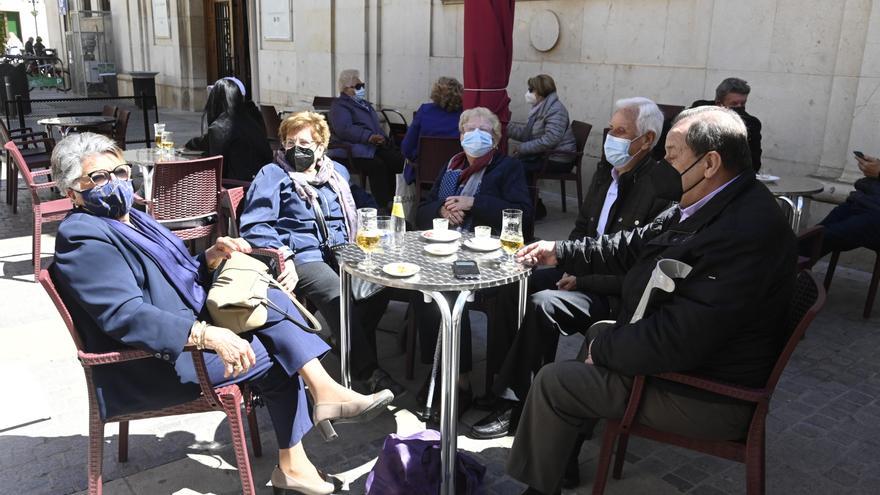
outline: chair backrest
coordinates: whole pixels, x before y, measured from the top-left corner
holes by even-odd
[[[807,329],[817,314],[825,304],[826,294],[824,287],[809,270],[801,270],[797,276],[791,302],[788,309],[784,323],[787,336],[787,341],[776,363],[765,387],[768,392],[772,393],[797,345],[802,339]]]
[[[591,124],[582,121],[572,120],[571,127],[576,143],[576,152],[579,156],[576,160],[576,166],[580,166],[583,159],[583,156],[587,141],[592,128]]]
[[[156,162],[153,174],[153,184],[149,206],[150,214],[159,221],[202,219],[218,214],[218,198],[221,188],[223,157],[219,155],[195,160],[168,162]]]
[[[398,110],[388,108],[379,110],[388,126],[388,133],[394,140],[395,144],[399,146],[405,136],[408,129],[408,124],[406,119]]]
[[[662,160],[665,156],[665,143],[666,137],[671,127],[673,120],[684,110],[685,106],[664,104],[657,104],[664,116],[664,120],[661,132],[661,134],[656,146],[651,151],[652,157],[656,160]]]
[[[126,110],[119,110],[116,116],[116,120],[112,132],[112,137],[121,149],[126,150],[126,142],[127,128],[130,116],[130,111]]]
[[[313,107],[316,112],[325,112],[329,110],[332,104],[336,97],[314,96],[312,104]]]
[[[8,157],[12,159],[25,181],[31,192],[32,200],[34,205],[40,204],[40,199],[35,187],[36,183],[34,178],[21,152],[15,142],[9,141],[4,144],[5,149],[8,153]]]
[[[111,105],[104,105],[104,106],[101,113],[102,116],[117,117],[118,107]]]
[[[220,205],[224,210],[228,227],[228,235],[235,237],[240,236],[238,221],[243,210],[246,188],[242,187],[234,187],[221,190],[220,195]]]
[[[664,116],[664,122],[670,122],[676,118],[686,107],[678,105],[662,104],[657,104]]]
[[[437,178],[442,168],[447,166],[450,159],[458,153],[463,151],[461,145],[459,137],[443,137],[421,136],[419,139],[419,154],[417,170],[417,200],[420,199],[422,185],[433,185]]]
[[[85,352],[84,344],[75,326],[71,315],[55,286],[50,274],[51,262],[49,267],[40,271],[38,278],[39,282],[51,299],[65,324],[74,343],[77,350],[81,352]]]
[[[266,129],[267,138],[270,140],[278,140],[278,133],[281,123],[281,119],[274,106],[275,105],[264,105],[260,104],[260,110]]]
[[[12,138],[7,127],[3,121],[3,119],[0,119],[0,145],[4,145],[12,140]]]

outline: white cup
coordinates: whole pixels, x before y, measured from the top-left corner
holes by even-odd
[[[444,231],[448,230],[448,220],[445,218],[434,218],[433,221],[433,231]]]
[[[475,239],[482,241],[491,237],[491,226],[475,226],[474,229],[474,235]]]

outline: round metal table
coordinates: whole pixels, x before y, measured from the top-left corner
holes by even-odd
[[[777,180],[764,182],[772,194],[787,204],[791,211],[790,219],[792,228],[795,233],[798,232],[805,202],[809,197],[824,190],[822,183],[817,180],[806,177],[779,177]]]
[[[37,121],[38,124],[43,125],[47,128],[47,132],[52,136],[52,127],[59,127],[59,131],[62,137],[66,137],[69,132],[74,130],[77,131],[92,129],[114,123],[116,119],[110,116],[76,116],[74,117],[57,117],[41,119]]]
[[[144,148],[142,149],[131,149],[123,151],[123,158],[129,164],[137,166],[141,174],[143,181],[144,198],[148,200],[152,198],[153,173],[156,162],[173,162],[185,161],[202,158],[201,153],[182,153],[176,149],[173,153],[155,148]]]
[[[518,312],[521,321],[525,310],[527,279],[532,269],[518,264],[511,268],[500,263],[507,258],[501,249],[487,253],[472,250],[464,246],[464,241],[473,235],[463,232],[458,250],[450,256],[437,256],[427,253],[423,247],[429,243],[421,237],[421,232],[406,232],[403,249],[398,252],[373,253],[374,268],[368,271],[362,270],[358,265],[365,255],[355,244],[348,244],[337,249],[336,253],[340,266],[340,293],[342,297],[340,349],[343,385],[350,387],[349,344],[351,304],[351,276],[357,277],[384,286],[423,292],[427,301],[434,300],[442,314],[439,336],[442,360],[440,370],[442,378],[441,401],[441,459],[442,469],[441,494],[455,495],[455,467],[457,447],[457,377],[459,366],[459,344],[462,313],[466,302],[473,299],[474,290],[505,285],[516,282],[519,286]],[[456,279],[451,271],[454,260],[475,260],[481,270],[478,278],[471,280]],[[420,266],[420,271],[409,277],[393,277],[382,272],[382,266],[391,262],[409,262]],[[451,309],[443,292],[459,292]],[[429,390],[429,402],[432,394]]]

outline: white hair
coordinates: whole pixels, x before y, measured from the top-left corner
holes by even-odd
[[[347,69],[340,72],[337,82],[339,93],[343,92],[347,88],[353,86],[355,82],[359,79],[359,71],[356,69]]]
[[[614,107],[614,112],[623,111],[631,114],[636,125],[637,132],[640,137],[650,131],[654,132],[654,139],[651,147],[656,146],[660,139],[663,127],[664,116],[655,102],[645,97],[634,97],[621,99],[616,101]]]
[[[82,175],[82,162],[92,156],[108,153],[121,157],[122,153],[117,144],[109,137],[99,134],[86,132],[79,134],[71,134],[57,143],[54,148],[51,157],[52,176],[55,181],[60,192],[64,194],[76,184]]]

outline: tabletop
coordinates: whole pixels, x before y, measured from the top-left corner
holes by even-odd
[[[126,162],[137,165],[151,166],[158,162],[177,161],[187,161],[202,158],[202,153],[198,152],[192,153],[175,150],[173,154],[166,151],[155,148],[144,148],[140,149],[131,149],[123,151],[123,157]]]
[[[473,237],[472,233],[463,233],[461,239],[455,242],[459,249],[453,254],[446,256],[434,256],[423,249],[429,242],[421,237],[421,232],[406,232],[403,249],[399,252],[374,252],[372,256],[375,266],[371,271],[364,271],[356,265],[366,256],[355,244],[347,244],[336,249],[337,258],[345,271],[359,278],[385,286],[412,290],[429,291],[456,291],[480,289],[504,285],[524,279],[531,273],[532,269],[519,264],[510,269],[501,263],[506,259],[506,255],[500,248],[490,252],[473,251],[464,245],[465,240]],[[457,260],[473,260],[477,262],[480,271],[479,278],[472,280],[457,279],[452,275],[452,263]],[[409,277],[393,277],[382,271],[382,266],[391,262],[410,262],[419,266],[421,271]]]
[[[815,194],[823,191],[824,187],[822,183],[812,178],[804,177],[783,176],[774,181],[763,182],[774,195],[786,195],[791,194],[804,195]]]
[[[40,125],[51,126],[74,127],[89,127],[105,125],[114,123],[116,119],[110,116],[73,116],[69,117],[56,117],[41,119],[36,122]]]

